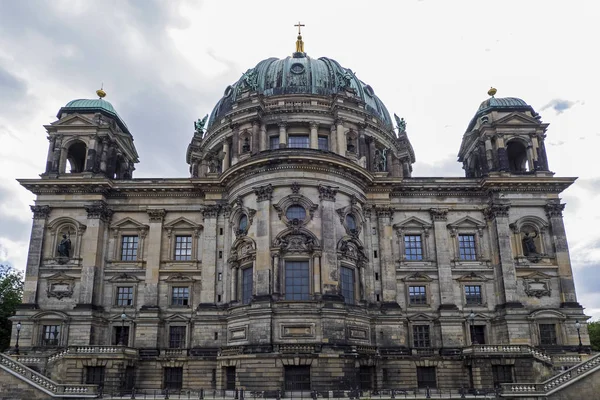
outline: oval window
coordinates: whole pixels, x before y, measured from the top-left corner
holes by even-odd
[[[246,215],[245,214],[241,216],[238,227],[240,231],[244,231],[247,229],[248,225],[248,219]]]
[[[348,214],[346,217],[346,224],[348,229],[352,231],[356,230],[356,222],[355,218],[352,214]]]
[[[300,221],[303,221],[306,217],[306,212],[304,208],[302,206],[298,205],[293,205],[289,207],[288,207],[286,211],[286,216],[289,221],[296,219]]]

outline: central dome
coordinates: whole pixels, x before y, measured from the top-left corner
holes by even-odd
[[[247,91],[252,91],[264,96],[272,96],[296,94],[331,96],[341,92],[352,92],[364,102],[365,108],[369,113],[381,120],[384,126],[392,129],[392,121],[386,108],[370,86],[359,80],[351,70],[343,67],[337,61],[324,57],[314,59],[304,55],[304,53],[295,53],[294,57],[288,57],[284,59],[270,58],[261,61],[253,68],[246,71],[238,81],[226,88],[223,96],[212,111],[209,126],[213,125],[222,116],[231,110],[236,101]]]

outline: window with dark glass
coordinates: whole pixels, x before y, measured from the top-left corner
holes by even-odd
[[[471,343],[474,344],[485,344],[485,326],[481,325],[474,325],[470,327],[471,331]]]
[[[228,390],[235,390],[236,388],[236,370],[235,366],[231,366],[229,367],[225,367],[225,389]]]
[[[116,304],[117,306],[121,306],[125,307],[134,305],[133,304],[133,287],[128,286],[126,287],[117,287]]]
[[[295,135],[293,136],[289,136],[288,139],[288,147],[291,148],[309,148],[310,146],[309,136],[299,135]]]
[[[404,251],[406,260],[422,260],[423,256],[421,236],[419,235],[404,235]]]
[[[341,293],[344,298],[345,303],[350,304],[354,304],[355,298],[355,280],[354,273],[353,269],[345,267],[341,267],[340,272],[341,270]]]
[[[557,343],[556,328],[555,324],[539,324],[540,338],[540,345],[556,345]]]
[[[130,235],[126,235],[121,237],[121,260],[126,261],[133,261],[137,260],[138,240],[138,236]]]
[[[418,388],[437,388],[436,371],[436,367],[417,367],[417,384]]]
[[[242,304],[248,304],[251,302],[253,293],[253,268],[249,267],[242,270]]]
[[[245,232],[247,228],[248,224],[248,219],[246,215],[244,213],[240,218],[238,226],[238,230],[241,232]]]
[[[115,345],[123,345],[127,346],[129,343],[129,326],[115,326],[114,328],[113,326],[113,331],[112,344]]]
[[[192,256],[192,235],[186,235],[184,236],[175,236],[175,260],[182,261],[187,260],[191,260]]]
[[[42,346],[58,346],[60,337],[60,325],[44,325],[42,329]]]
[[[306,218],[306,211],[303,206],[297,205],[292,205],[286,209],[286,215],[287,219],[291,221],[295,219],[302,221]]]
[[[477,260],[476,253],[475,235],[471,234],[458,234],[459,246],[459,258],[462,260]]]
[[[480,305],[483,303],[482,299],[481,286],[477,285],[466,285],[465,288],[465,292],[466,304],[469,305]]]
[[[513,383],[513,369],[511,365],[493,365],[492,368],[493,375],[494,387],[497,387],[504,383]]]
[[[163,385],[164,389],[175,390],[179,390],[182,388],[183,372],[183,367],[163,367]]]
[[[271,150],[275,149],[279,149],[279,137],[277,136],[271,136],[269,139],[269,145]]]
[[[104,385],[105,367],[103,366],[87,366],[85,372],[86,372],[85,377],[85,383],[90,384],[102,386]]]
[[[185,346],[186,330],[186,326],[171,326],[169,332],[169,348],[184,348]]]
[[[414,305],[423,305],[428,304],[427,300],[426,287],[424,286],[409,286],[409,304]]]
[[[328,151],[329,151],[329,141],[327,136],[319,136],[318,139],[318,146],[319,150]]]
[[[285,300],[310,300],[309,265],[308,261],[286,261],[285,266]]]
[[[176,306],[189,306],[189,287],[172,287],[171,305]]]
[[[356,221],[355,217],[351,214],[347,214],[346,217],[346,222],[347,228],[351,231],[355,231],[356,229]]]
[[[431,347],[430,336],[430,327],[427,325],[413,325],[413,347],[418,348],[427,348]]]
[[[360,366],[359,371],[359,388],[364,391],[373,389],[373,385],[375,376],[375,371],[373,366]]]
[[[310,374],[310,366],[305,366],[285,365],[284,368],[284,384],[285,390],[292,391],[309,390],[311,389]]]

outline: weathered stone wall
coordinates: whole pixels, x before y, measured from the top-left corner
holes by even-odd
[[[50,396],[32,386],[28,383],[18,378],[1,368],[0,369],[0,398],[3,400],[21,400],[25,399],[32,400],[47,400]]]

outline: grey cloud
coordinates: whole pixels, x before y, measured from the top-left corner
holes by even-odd
[[[541,111],[551,108],[557,113],[555,114],[560,114],[569,109],[573,106],[579,102],[562,99],[553,99],[548,103],[541,108]]]
[[[421,163],[417,161],[413,167],[413,176],[418,177],[464,177],[464,172],[462,168],[462,164],[458,162],[456,156],[450,155],[433,164]]]
[[[600,285],[597,283],[600,282],[600,264],[596,263],[595,264],[582,268],[576,269],[574,273],[575,277],[576,287],[578,291],[583,295],[588,295],[594,293],[598,294],[597,300],[598,298],[600,300]],[[600,303],[592,306],[595,308],[600,306]],[[588,303],[587,306],[591,306]]]
[[[25,95],[27,90],[27,86],[24,81],[8,72],[8,71],[0,66],[0,105],[4,105],[4,103],[13,102],[21,100]]]
[[[566,203],[565,214],[576,214],[581,205],[581,201],[578,197],[572,196],[567,195],[562,197],[562,202]]]

